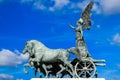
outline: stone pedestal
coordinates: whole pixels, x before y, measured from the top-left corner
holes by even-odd
[[[106,80],[103,78],[33,78],[30,80]]]

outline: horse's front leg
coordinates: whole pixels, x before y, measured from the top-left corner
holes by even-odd
[[[30,64],[28,63],[26,64],[24,64],[24,68],[23,69],[26,74],[30,73],[26,70],[26,67],[30,67]]]
[[[29,64],[31,69],[34,69],[34,62],[30,60],[29,59]]]
[[[38,73],[39,71],[40,77],[41,78],[42,78],[42,74],[40,68],[41,67],[37,68]],[[36,75],[36,77],[37,77],[37,76]]]
[[[41,61],[37,58],[30,58],[29,61],[33,62],[37,62],[37,65],[41,65],[40,64],[39,62]]]
[[[37,58],[30,58],[29,61],[34,62],[38,61],[35,59]]]

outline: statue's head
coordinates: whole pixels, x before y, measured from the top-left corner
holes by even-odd
[[[77,25],[83,25],[83,19],[81,18],[77,21]]]

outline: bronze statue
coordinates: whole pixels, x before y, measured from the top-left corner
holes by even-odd
[[[87,6],[82,13],[81,18],[76,22],[77,26],[78,27],[75,27],[71,25],[70,26],[74,31],[75,29],[76,35],[76,47],[72,47],[66,50],[64,49],[51,49],[45,46],[42,42],[35,40],[31,40],[26,42],[25,49],[24,47],[23,53],[24,55],[27,51],[29,54],[28,64],[24,64],[24,72],[27,73],[29,72],[26,69],[26,67],[30,67],[32,69],[36,68],[35,69],[35,75],[36,77],[36,73],[39,72],[41,77],[41,73],[43,73],[45,77],[49,77],[51,75],[57,77],[59,77],[60,74],[62,78],[63,77],[69,75],[71,77],[84,78],[88,78],[97,77],[98,75],[97,71],[96,66],[105,66],[105,64],[96,64],[99,62],[105,62],[105,60],[97,60],[93,59],[88,50],[86,46],[85,39],[84,41],[83,31],[85,30],[89,30],[91,25],[91,18],[90,20],[91,14],[91,10],[93,5],[93,1],[91,1]],[[71,61],[69,61],[69,57],[70,53],[71,52],[76,55],[76,58]]]

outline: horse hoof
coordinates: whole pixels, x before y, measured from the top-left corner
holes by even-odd
[[[45,78],[48,78],[48,76],[45,76]]]
[[[59,78],[59,76],[57,75],[54,77]]]
[[[39,78],[37,75],[36,78]]]
[[[31,67],[32,70],[34,70],[34,67]]]
[[[40,64],[38,61],[37,63],[38,67]]]
[[[28,74],[30,72],[26,71],[25,70],[25,74]]]

